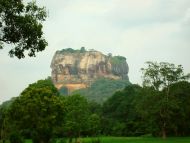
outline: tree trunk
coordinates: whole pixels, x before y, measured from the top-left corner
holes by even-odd
[[[166,130],[164,126],[162,129],[162,138],[165,139],[166,139]]]

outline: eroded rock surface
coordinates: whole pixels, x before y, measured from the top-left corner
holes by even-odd
[[[117,80],[118,79],[128,79],[128,71],[129,69],[126,60],[126,58],[119,56],[112,56],[110,53],[108,56],[101,53],[102,52],[92,50],[88,51],[74,50],[70,48],[59,51],[55,53],[51,63],[52,73],[52,79],[56,87],[59,89],[62,87],[64,87],[68,88],[68,91],[71,92],[76,89],[85,88],[91,85],[92,82],[97,79],[103,77]]]

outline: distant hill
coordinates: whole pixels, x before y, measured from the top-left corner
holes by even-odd
[[[80,89],[73,92],[72,94],[79,94],[85,96],[88,100],[93,101],[95,101],[99,103],[103,103],[105,101],[115,93],[116,91],[124,89],[127,86],[131,84],[128,80],[115,80],[111,79],[101,78],[102,79],[98,79],[89,87],[84,89]]]
[[[125,57],[119,56],[112,56],[112,54],[105,55],[100,52],[95,50],[91,50],[87,51],[83,46],[81,49],[77,50],[70,48],[61,50],[56,52],[53,57],[51,64],[52,72],[51,77],[54,84],[60,91],[63,95],[69,95],[75,93],[80,93],[97,101],[99,100],[105,100],[102,98],[106,98],[115,91],[123,88],[129,84],[128,72],[129,70],[127,62]]]

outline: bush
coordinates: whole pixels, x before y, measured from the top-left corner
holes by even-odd
[[[56,143],[58,141],[54,138],[52,138],[51,140],[50,138],[50,143]]]
[[[10,139],[10,143],[24,143],[24,141],[22,137],[19,133],[15,132],[13,132],[12,134],[11,132]]]

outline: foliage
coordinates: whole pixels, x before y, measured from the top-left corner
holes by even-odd
[[[65,129],[69,137],[71,138],[75,137],[77,141],[78,136],[79,138],[82,132],[86,131],[88,128],[88,119],[89,113],[88,104],[87,100],[83,97],[79,95],[71,95],[73,96],[68,96],[66,99],[66,105],[67,109],[66,114],[65,120],[66,118]]]
[[[111,62],[113,65],[117,65],[122,63],[126,61],[126,58],[122,56],[115,56],[111,57],[110,55],[111,59]]]
[[[36,83],[30,84],[29,85],[21,94],[21,95],[26,94],[24,93],[31,91],[29,90],[39,89],[43,89],[48,88],[46,89],[50,90],[53,95],[58,96],[59,94],[58,90],[57,89],[52,82],[51,79],[48,78],[44,80],[38,80]]]
[[[85,89],[82,89],[74,91],[74,94],[79,94],[84,96],[90,101],[96,101],[97,103],[101,103],[101,104],[114,94],[117,91],[122,89],[131,84],[128,80],[116,80],[103,78],[99,78],[101,79],[98,79],[91,84],[91,86]]]
[[[13,103],[16,98],[14,97],[9,100],[4,102],[0,105],[1,110],[2,109],[8,109],[12,103]]]
[[[9,110],[8,118],[9,118],[11,126],[12,125],[13,130],[18,130],[23,134],[25,134],[29,132],[34,142],[38,143],[41,142],[47,142],[52,138],[53,134],[53,129],[58,126],[61,126],[64,118],[64,113],[65,109],[64,102],[60,96],[56,96],[58,92],[58,91],[55,92],[53,87],[49,84],[48,80],[44,80],[44,81],[41,80],[36,83],[29,85],[29,87],[24,90],[21,94],[12,104]]]
[[[75,50],[71,48],[65,48],[67,49],[63,49],[59,52],[64,53],[74,53],[79,51],[80,50]]]
[[[102,111],[102,107],[101,104],[98,103],[94,101],[88,101],[88,105],[89,107],[90,113],[94,114],[101,115]]]
[[[65,53],[85,53],[86,51],[85,47],[81,47],[81,49],[79,51],[77,48],[77,50],[70,48],[63,49],[60,51],[58,52]]]
[[[6,115],[7,117],[7,107],[6,109],[4,105],[3,107],[0,107],[0,134],[1,132],[0,137],[0,141],[1,139],[4,140],[8,139],[9,126],[8,121]]]
[[[175,114],[175,110],[179,108],[177,103],[178,101],[170,95],[170,86],[175,83],[186,80],[190,76],[188,75],[184,75],[183,71],[183,67],[181,65],[175,66],[174,64],[162,62],[161,63],[153,62],[147,62],[147,68],[142,68],[143,76],[143,82],[144,86],[146,86],[153,87],[155,91],[156,96],[152,95],[150,96],[154,96],[154,97],[150,98],[155,101],[155,97],[157,99],[156,101],[158,101],[153,105],[151,105],[155,108],[151,108],[152,113],[158,115],[158,118],[157,118],[160,130],[161,130],[163,139],[164,138],[166,138],[167,130],[169,126],[172,115]]]
[[[84,53],[88,51],[84,48],[86,47],[81,47],[80,49],[76,49],[70,48],[63,49],[57,52],[62,53]]]
[[[82,53],[86,52],[86,51],[85,47],[81,47],[80,52]]]
[[[58,143],[67,143],[67,140],[63,138],[59,140],[58,139]]]
[[[180,74],[176,74],[179,81],[171,81],[177,78],[165,78],[163,81],[146,84],[142,87],[125,81],[118,83],[114,80],[100,79],[91,85],[94,90],[94,94],[99,94],[102,96],[98,90],[103,90],[111,91],[117,87],[117,91],[102,104],[100,104],[94,101],[88,101],[85,97],[80,95],[60,96],[57,90],[53,85],[50,79],[40,80],[35,83],[31,84],[22,92],[20,96],[14,99],[10,102],[5,102],[0,108],[0,124],[2,139],[7,139],[8,135],[12,132],[32,139],[34,143],[54,141],[55,138],[68,138],[69,143],[71,143],[75,137],[75,142],[79,142],[80,137],[88,136],[95,137],[93,141],[92,138],[82,139],[83,142],[98,142],[100,141],[95,139],[100,135],[115,136],[141,136],[146,137],[159,136],[163,136],[163,128],[167,136],[188,136],[190,133],[190,83],[182,80],[188,77],[183,74],[183,70],[181,68]],[[148,65],[148,69],[143,70],[147,74],[145,78],[154,81],[156,81],[151,79],[156,76],[157,71],[153,72],[155,69]],[[126,138],[101,138],[101,142],[126,142]],[[170,65],[166,64],[161,71],[167,68],[164,75],[167,77],[174,77],[176,71],[174,67],[174,72],[171,72]],[[141,142],[151,142],[152,140],[145,139]],[[135,139],[143,139],[141,138],[131,138],[135,142],[139,142]],[[128,83],[128,85],[123,89],[120,88]],[[157,79],[162,79],[160,73]],[[133,141],[127,140],[128,143]],[[93,97],[95,95],[89,95]],[[167,75],[169,72],[170,76]]]
[[[149,134],[155,136],[163,136],[163,121],[167,125],[165,129],[168,136],[188,136],[190,132],[190,125],[188,121],[190,120],[189,116],[190,112],[190,83],[185,81],[181,81],[183,82],[178,82],[174,84],[170,85],[170,90],[168,100],[170,102],[166,102],[165,97],[165,88],[161,91],[157,91],[152,87],[141,87],[137,85],[133,85],[127,86],[124,90],[117,92],[105,102],[104,102],[102,110],[101,131],[104,135],[121,136],[136,136]],[[167,108],[167,115],[164,119],[162,114]]]
[[[105,135],[124,136],[135,136],[145,133],[141,131],[142,126],[141,124],[141,120],[139,120],[139,117],[135,110],[135,101],[137,97],[141,90],[141,87],[137,85],[129,85],[131,86],[127,86],[123,91],[119,91],[117,92],[103,104],[103,110],[102,108],[103,116],[102,130]]]
[[[100,134],[100,123],[101,119],[100,121],[100,116],[96,114],[91,114],[88,119],[89,123],[89,133],[88,134],[92,136],[98,136],[96,135]]]
[[[0,139],[4,140],[8,139],[10,130],[10,127],[7,116],[7,111],[11,105],[15,100],[15,98],[12,98],[8,101],[3,102],[0,106]]]
[[[170,135],[181,136],[185,136],[189,135],[190,131],[190,126],[189,119],[190,121],[190,116],[187,115],[190,115],[190,83],[185,81],[183,81],[171,85],[170,90],[170,96],[174,98],[175,98],[175,103],[178,108],[176,108],[172,117],[171,116],[170,125],[169,123],[170,127],[168,133]]]
[[[41,8],[37,6],[35,1],[30,2],[26,4],[21,0],[0,0],[0,33],[1,31],[0,38],[0,48],[4,48],[4,44],[8,44],[12,46],[15,46],[8,52],[11,57],[15,56],[20,59],[25,57],[25,52],[28,51],[28,56],[35,56],[36,52],[43,51],[47,45],[47,43],[43,37],[42,38],[43,34],[42,29],[43,28],[42,23],[46,18],[47,17],[46,13],[45,8]]]
[[[10,139],[10,143],[24,143],[24,141],[20,134],[17,133],[19,132],[13,132],[12,134],[11,132]]]
[[[158,63],[156,62],[152,62],[148,61],[150,62],[146,62],[147,66],[147,68],[143,68],[141,69],[143,73],[143,85],[146,86],[153,86],[155,90],[160,90],[167,87],[172,84],[177,82],[185,80],[189,78],[189,75],[184,75],[183,69],[182,65],[179,65],[175,66],[174,64],[163,62]]]

